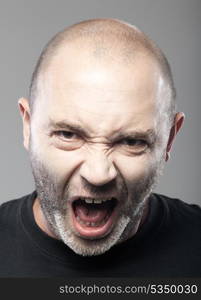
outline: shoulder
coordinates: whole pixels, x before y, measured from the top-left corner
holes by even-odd
[[[201,209],[200,205],[187,203],[177,198],[173,198],[163,195],[154,193],[153,195],[158,201],[160,203],[164,206],[166,210],[168,215],[172,220],[172,221],[176,220],[178,222],[183,222],[184,220],[188,222],[188,224],[196,224],[201,226]]]
[[[1,204],[0,207],[0,214],[4,214],[9,212],[15,210],[24,199],[28,197],[26,196],[24,196],[22,197],[10,200]]]
[[[8,201],[1,204],[0,207],[0,229],[2,225],[8,225],[10,221],[14,221],[17,217],[19,212],[19,210],[23,202],[27,200],[30,195],[25,195],[25,196],[11,200]]]

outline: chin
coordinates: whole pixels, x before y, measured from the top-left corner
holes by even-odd
[[[127,216],[121,216],[118,221],[110,232],[105,236],[101,238],[95,239],[88,239],[81,237],[68,228],[70,228],[69,225],[67,229],[65,225],[66,224],[65,220],[59,215],[55,215],[55,218],[57,230],[59,236],[62,241],[77,254],[83,256],[95,256],[103,254],[107,251],[112,247],[120,242],[120,241],[125,239],[124,232],[131,219]]]

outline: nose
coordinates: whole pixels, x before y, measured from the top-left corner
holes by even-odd
[[[93,185],[98,186],[104,185],[112,181],[116,178],[117,174],[117,171],[114,164],[113,163],[104,153],[100,152],[95,152],[97,153],[90,153],[87,158],[83,163],[80,169],[80,174],[82,178],[83,178],[89,183]]]

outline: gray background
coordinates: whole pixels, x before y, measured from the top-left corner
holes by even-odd
[[[69,25],[85,19],[101,17],[110,17],[122,19],[136,25],[150,36],[165,52],[172,67],[178,95],[178,109],[184,111],[186,115],[186,120],[183,129],[179,134],[174,145],[170,161],[167,163],[165,173],[156,191],[175,197],[179,197],[187,202],[200,203],[201,185],[201,163],[200,156],[201,152],[200,123],[201,102],[200,98],[201,92],[201,61],[200,57],[201,31],[201,0],[195,0],[94,0],[76,0],[72,1],[64,0],[39,0],[31,1],[27,0],[7,1],[0,1],[0,36],[1,45],[0,49],[1,103],[0,109],[1,147],[0,163],[1,169],[0,175],[1,195],[0,203],[18,197],[33,191],[34,186],[27,153],[22,146],[22,126],[17,104],[17,98],[28,95],[28,88],[32,72],[37,59],[45,43],[57,32]]]

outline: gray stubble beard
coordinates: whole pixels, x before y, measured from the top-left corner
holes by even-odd
[[[68,221],[70,219],[69,212],[66,208],[66,203],[70,196],[68,186],[64,187],[52,176],[38,159],[32,151],[30,151],[30,155],[32,170],[35,181],[37,196],[39,200],[42,211],[45,217],[50,230],[56,237],[61,240],[77,254],[85,256],[99,255],[105,252],[115,245],[124,241],[131,237],[131,231],[133,236],[137,230],[150,194],[153,188],[156,184],[159,176],[162,172],[163,166],[162,160],[154,165],[149,173],[144,178],[139,180],[133,184],[133,197],[128,199],[127,203],[123,207],[123,213],[119,217],[117,222],[109,234],[101,239],[93,240],[84,239],[75,234]],[[125,186],[122,180],[122,188],[125,189]]]

